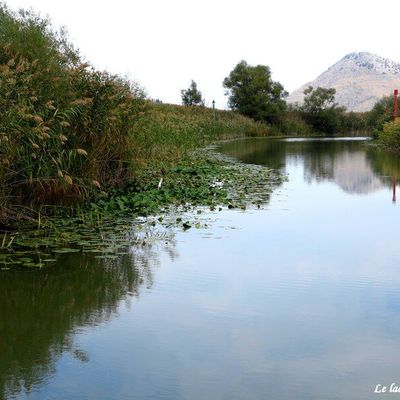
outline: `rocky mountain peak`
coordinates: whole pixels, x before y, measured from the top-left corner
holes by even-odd
[[[376,102],[382,97],[391,94],[394,88],[400,88],[400,63],[391,60],[368,52],[353,52],[348,54],[311,82],[307,83],[292,93],[288,99],[288,103],[302,103],[304,95],[303,94],[304,89],[310,85],[314,87],[334,87],[336,90],[336,100],[340,105],[345,107],[350,111],[367,111],[371,109]]]
[[[353,52],[348,54],[332,67],[331,68],[339,66],[346,64],[351,65],[359,69],[364,69],[368,71],[374,71],[381,74],[400,74],[400,63],[395,62],[389,59],[367,52]]]

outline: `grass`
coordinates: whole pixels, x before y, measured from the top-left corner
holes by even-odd
[[[267,200],[273,185],[281,179],[263,167],[240,166],[201,150],[208,144],[219,140],[250,136],[265,136],[271,133],[271,128],[234,112],[157,103],[148,100],[139,85],[93,68],[80,57],[79,52],[69,43],[65,33],[53,30],[49,21],[32,12],[13,13],[4,5],[0,5],[0,268],[6,270],[12,267],[40,268],[56,260],[58,254],[73,252],[101,253],[101,257],[114,257],[126,243],[126,236],[133,219],[138,216],[160,215],[172,206],[182,209],[202,205],[214,210],[221,205],[244,208],[250,203],[258,205]],[[184,229],[190,229],[191,221],[174,221]]]
[[[0,5],[0,225],[9,225],[18,220],[34,221],[53,212],[52,208],[63,206],[74,208],[85,202],[103,199],[112,190],[134,185],[149,170],[167,169],[173,164],[188,158],[191,151],[215,140],[246,135],[267,135],[268,127],[243,116],[227,111],[212,110],[204,107],[187,107],[153,103],[147,100],[138,84],[95,69],[83,60],[78,52],[69,42],[65,33],[54,30],[49,21],[32,12],[13,13],[4,5]]]
[[[170,164],[185,158],[193,149],[197,149],[213,141],[231,138],[249,136],[266,136],[271,130],[264,124],[259,123],[232,111],[213,110],[209,108],[196,106],[184,106],[146,102],[143,115],[132,131],[130,137],[133,154],[133,162],[140,168],[156,163],[163,163]]]
[[[0,269],[7,270],[17,268],[42,268],[57,261],[59,255],[73,252],[90,253],[98,253],[100,257],[116,258],[121,251],[125,251],[127,243],[134,244],[135,229],[147,229],[150,225],[180,228],[184,230],[201,227],[195,218],[186,216],[185,221],[180,218],[172,220],[174,212],[170,213],[171,209],[177,210],[179,215],[196,207],[197,213],[202,213],[205,207],[211,211],[220,210],[224,207],[244,209],[249,206],[258,207],[268,202],[270,194],[275,186],[282,182],[282,176],[262,166],[254,165],[243,165],[226,159],[210,150],[198,152],[189,159],[180,162],[161,171],[146,168],[137,180],[122,189],[114,189],[109,192],[108,196],[78,207],[60,209],[53,216],[45,218],[41,223],[21,226],[18,230],[3,233],[0,237]],[[140,220],[136,216],[154,216]],[[160,177],[164,178],[160,186]]]
[[[88,199],[103,186],[115,186],[123,184],[127,178],[129,170],[126,160],[130,158],[129,132],[140,117],[143,97],[139,89],[130,83],[108,73],[97,71],[82,61],[78,53],[68,42],[64,34],[53,30],[49,21],[31,12],[13,13],[3,5],[0,9],[0,200],[2,207],[1,219],[6,222],[24,214],[24,210],[36,209],[49,204],[70,204]]]

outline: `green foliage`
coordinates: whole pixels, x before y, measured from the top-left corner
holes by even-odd
[[[79,54],[68,41],[65,32],[57,32],[53,30],[49,21],[31,12],[14,13],[1,5],[0,10],[0,222],[6,222],[23,216],[20,211],[27,210],[24,217],[37,219],[32,208],[53,204],[76,205],[80,202],[98,197],[103,198],[109,190],[124,186],[150,165],[170,164],[184,157],[188,151],[225,135],[267,134],[267,127],[235,113],[216,110],[215,119],[212,110],[201,107],[192,108],[152,103],[144,100],[144,94],[139,85],[104,72],[97,71],[82,61]],[[50,209],[40,211],[48,215]]]
[[[204,105],[204,100],[202,99],[202,95],[200,91],[197,89],[197,85],[195,81],[192,80],[190,85],[188,89],[184,90],[183,88],[181,91],[182,104],[186,106]]]
[[[347,134],[368,134],[369,130],[367,122],[368,113],[364,112],[346,112],[341,114],[342,119],[341,128],[342,131]]]
[[[2,6],[0,10],[0,168],[1,202],[6,208],[7,204],[48,203],[82,200],[102,186],[122,184],[127,176],[127,164],[125,160],[129,159],[128,133],[138,119],[142,104],[141,93],[138,87],[107,73],[97,71],[82,62],[79,55],[67,41],[65,33],[52,31],[49,21],[29,12],[14,13]]]
[[[68,40],[65,29],[58,31],[53,30],[49,20],[32,11],[26,11],[22,10],[17,13],[11,12],[4,3],[0,4],[0,41],[1,45],[16,54],[23,56],[31,61],[35,60],[43,68],[56,69],[60,70],[65,67],[75,66],[80,63],[80,58],[77,50],[71,44]]]
[[[394,95],[384,97],[377,102],[374,106],[372,110],[368,114],[367,121],[367,125],[369,129],[373,131],[373,135],[376,139],[379,135],[379,132],[381,132],[385,123],[389,122],[393,120],[394,104]]]
[[[400,119],[395,120],[397,121],[388,122],[384,124],[382,132],[379,133],[378,138],[378,143],[387,150],[397,153],[400,153]]]
[[[324,88],[322,87],[314,88],[311,86],[304,90],[304,104],[300,107],[305,121],[310,124],[313,130],[320,133],[334,134],[341,130],[342,115],[344,112],[344,108],[338,106],[335,102],[335,96],[336,90],[333,88]]]
[[[294,107],[289,105],[287,110],[284,115],[283,121],[279,127],[281,134],[290,135],[298,135],[305,136],[309,135],[313,133],[311,127],[304,119],[301,112]]]
[[[336,89],[332,88],[326,88],[320,87],[314,88],[310,86],[304,90],[304,99],[303,110],[308,113],[318,113],[336,106],[335,99]]]
[[[112,189],[107,196],[99,197],[95,202],[83,204],[77,209],[58,208],[53,215],[46,218],[43,224],[32,225],[23,224],[23,231],[0,234],[0,264],[7,269],[14,267],[41,268],[53,261],[59,253],[83,252],[100,253],[102,258],[113,258],[127,242],[127,230],[132,227],[130,221],[135,216],[145,216],[159,214],[158,222],[170,219],[170,214],[165,212],[172,204],[184,210],[197,206],[207,206],[212,210],[224,205],[230,208],[243,208],[251,204],[258,206],[268,201],[272,188],[282,182],[283,176],[262,166],[244,165],[226,159],[209,150],[199,152],[175,164],[157,169],[153,166],[145,169],[122,189]],[[179,219],[166,224],[178,224],[184,229],[188,229],[192,226],[191,222]]]
[[[272,80],[270,68],[264,65],[250,66],[243,59],[230,73],[223,81],[223,85],[229,98],[229,104],[230,108],[256,120],[273,124],[277,124],[281,121],[286,105],[284,98],[287,94],[281,84]]]
[[[229,162],[223,159],[218,159],[212,152],[205,155],[200,155],[181,161],[174,165],[156,170],[152,168],[146,170],[126,187],[122,190],[114,190],[107,199],[96,203],[96,207],[103,212],[126,212],[143,215],[155,214],[172,204],[178,206],[192,206],[207,205],[214,208],[220,205],[230,205],[230,207],[243,207],[250,203],[259,204],[266,201],[273,184],[281,183],[282,177],[261,166],[244,166],[234,162]],[[158,185],[162,177],[162,185]]]
[[[264,124],[254,121],[247,117],[231,111],[215,110],[205,107],[188,107],[176,105],[156,103],[147,101],[143,110],[143,114],[136,124],[130,135],[130,143],[132,150],[132,159],[137,171],[152,165],[176,163],[187,156],[189,152],[215,140],[247,136],[265,136],[270,134],[270,128]]]

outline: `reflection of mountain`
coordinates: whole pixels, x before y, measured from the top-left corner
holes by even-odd
[[[325,158],[322,170],[325,171],[323,175],[321,173],[305,166],[305,172],[306,180],[310,182],[315,179],[319,180],[323,180],[327,179],[334,182],[346,192],[352,194],[366,194],[378,190],[384,186],[383,181],[373,172],[365,152],[343,152],[338,154],[333,158]]]
[[[395,176],[400,177],[400,162],[397,158],[368,147],[361,140],[326,139],[288,139],[284,140],[268,139],[257,139],[227,143],[222,147],[222,151],[239,159],[244,162],[267,165],[285,172],[288,165],[303,165],[305,181],[310,182],[330,181],[335,183],[346,192],[352,194],[366,194],[390,185],[390,181],[382,176]]]
[[[148,246],[141,246],[140,252],[123,255],[117,260],[100,260],[84,254],[66,256],[57,263],[57,268],[50,268],[46,271],[23,273],[2,273],[0,283],[0,333],[0,398],[10,399],[16,397],[22,392],[30,392],[55,372],[55,362],[66,350],[82,362],[88,361],[88,356],[83,349],[76,348],[73,343],[74,333],[79,329],[100,324],[116,315],[120,302],[139,295],[140,285],[152,286],[152,270],[158,262],[158,250]]]

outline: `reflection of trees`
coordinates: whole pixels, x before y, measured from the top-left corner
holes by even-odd
[[[284,171],[287,163],[298,163],[304,165],[304,177],[307,182],[333,181],[348,193],[360,194],[374,191],[384,186],[390,186],[390,182],[381,176],[395,176],[400,177],[400,162],[397,158],[366,146],[361,141],[327,140],[265,140],[254,139],[243,142],[232,142],[223,146],[223,151],[247,163],[254,163],[267,165]]]
[[[141,247],[140,252],[123,255],[117,260],[100,260],[84,254],[65,256],[57,266],[40,272],[6,273],[1,275],[0,286],[0,329],[1,333],[0,344],[0,398],[12,398],[22,390],[30,391],[55,371],[55,361],[66,351],[71,351],[72,355],[83,362],[87,361],[87,356],[83,350],[73,348],[73,333],[83,327],[96,325],[108,320],[115,314],[121,300],[128,300],[130,296],[137,296],[141,285],[151,286],[153,280],[152,273],[158,254],[152,245]]]
[[[225,143],[221,148],[222,152],[238,159],[245,163],[251,164],[266,165],[272,168],[278,169],[282,169],[285,165],[286,147],[283,142],[275,140],[251,139],[243,141],[234,141]]]
[[[375,148],[369,148],[366,154],[369,162],[374,172],[382,176],[400,178],[400,159],[398,155],[382,151]]]

